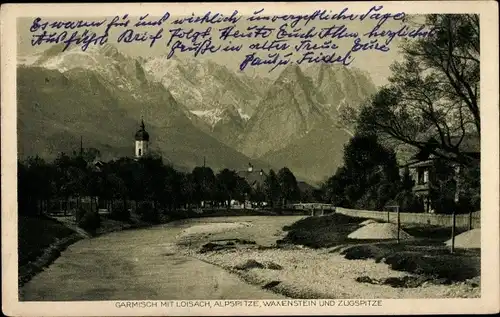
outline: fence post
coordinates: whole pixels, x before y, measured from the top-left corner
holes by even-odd
[[[472,216],[473,212],[472,214],[472,208],[469,213],[469,231],[472,230]]]
[[[457,212],[453,211],[452,220],[452,229],[451,236],[452,234],[451,244],[451,253],[454,253],[455,247],[455,236],[456,218],[456,213]]]
[[[400,211],[399,206],[396,206],[397,212],[397,243],[400,243]]]

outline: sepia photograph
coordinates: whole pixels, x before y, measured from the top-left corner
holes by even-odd
[[[498,281],[498,259],[485,259],[485,242],[498,253],[498,200],[485,203],[485,195],[498,195],[498,122],[498,60],[484,64],[485,48],[498,50],[498,41],[484,44],[484,25],[488,0],[461,12],[424,12],[386,3],[320,3],[273,10],[270,3],[213,7],[194,3],[184,7],[164,5],[163,10],[112,5],[88,12],[38,10],[16,11],[15,30],[9,40],[9,59],[4,59],[4,35],[2,39],[2,224],[7,220],[16,237],[8,252],[2,242],[2,258],[10,254],[9,274],[17,274],[16,283],[9,288],[20,304],[111,301],[114,314],[148,313],[148,307],[163,315],[173,309],[180,314],[213,314],[220,308],[265,312],[280,308],[326,309],[382,307],[385,299],[484,299],[485,283]],[[13,104],[4,102],[4,84],[10,86]],[[487,90],[494,99],[485,99],[483,81],[493,83]],[[4,76],[4,63],[9,63],[10,77]],[[483,110],[496,122],[487,123]],[[14,200],[6,202],[7,187]],[[6,180],[5,169],[14,177]],[[9,142],[4,137],[11,126]],[[493,134],[493,143],[483,143]],[[493,178],[484,188],[485,177]],[[498,296],[498,287],[489,295]]]

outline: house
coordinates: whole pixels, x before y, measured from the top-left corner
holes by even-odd
[[[252,189],[257,189],[260,185],[261,189],[264,185],[265,180],[267,176],[267,174],[263,169],[255,170],[254,169],[253,165],[249,163],[249,165],[247,169],[242,171],[237,172],[238,176],[244,179],[245,179]]]
[[[405,164],[400,165],[400,174],[401,178],[407,171],[414,184],[412,191],[416,196],[422,198],[426,212],[434,212],[431,208],[430,193],[430,180],[432,180],[435,175],[432,175],[433,167],[438,156],[432,152],[440,151],[434,149],[432,139],[429,142],[429,147],[420,151],[409,159]],[[460,137],[451,137],[451,144],[458,144],[458,151],[462,154],[475,159],[480,159],[480,141],[479,137],[471,135],[467,135],[460,141]]]
[[[254,169],[253,165],[250,162],[246,170],[237,171],[237,175],[245,180],[252,189],[253,190],[263,190],[267,174],[263,169]],[[265,202],[256,202],[249,200],[247,200],[240,205],[246,208],[250,208],[254,206],[265,205]],[[238,204],[235,201],[232,205]]]

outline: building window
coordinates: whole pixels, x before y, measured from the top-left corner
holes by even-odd
[[[427,168],[418,168],[417,173],[418,181],[418,185],[423,185],[428,183],[429,179],[429,172]]]
[[[138,149],[138,156],[141,156],[141,149]]]

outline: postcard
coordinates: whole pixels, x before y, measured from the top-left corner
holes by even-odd
[[[1,103],[2,273],[3,313],[10,316],[270,315],[337,315],[498,313],[499,309],[499,150],[498,3],[491,1],[450,1],[348,2],[303,2],[79,4],[9,4],[1,6]]]

